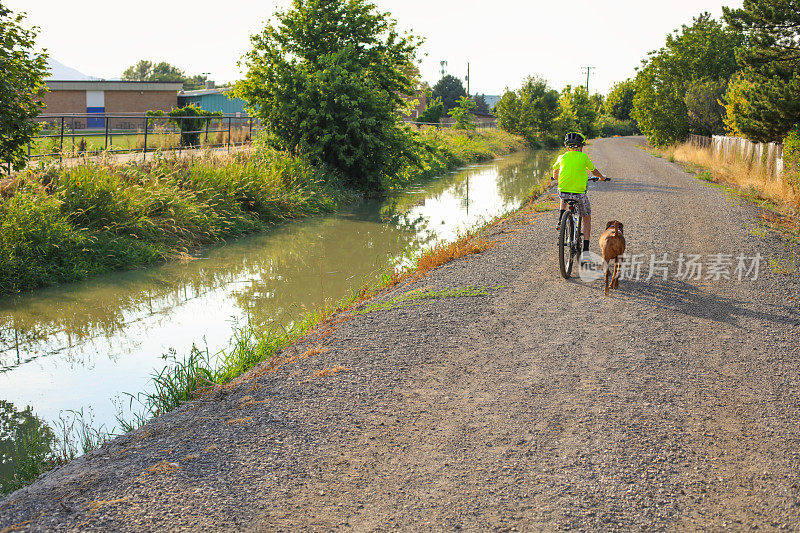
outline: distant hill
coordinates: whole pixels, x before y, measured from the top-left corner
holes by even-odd
[[[52,58],[47,58],[47,66],[50,72],[46,79],[49,80],[69,81],[92,80],[96,80],[97,78],[83,74],[77,70],[67,66]]]

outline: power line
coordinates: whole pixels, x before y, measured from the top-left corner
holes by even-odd
[[[591,70],[596,70],[596,67],[591,66],[587,66],[582,68],[582,73],[583,71],[586,75],[586,88],[588,94],[589,92],[589,83]]]

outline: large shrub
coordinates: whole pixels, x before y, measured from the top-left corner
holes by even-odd
[[[180,108],[174,108],[166,113],[161,110],[152,110],[147,112],[147,116],[158,117],[162,117],[166,116],[170,117],[170,122],[179,128],[180,134],[180,141],[182,146],[200,146],[200,137],[203,133],[203,129],[208,126],[213,117],[223,117],[223,112],[213,112],[205,110],[193,104]]]
[[[42,99],[46,91],[44,79],[47,72],[46,61],[46,54],[34,52],[36,32],[22,27],[23,15],[15,15],[0,3],[0,71],[2,75],[0,82],[0,162],[10,163],[15,169],[22,169],[27,162],[25,148],[40,128],[40,124],[30,120],[39,114],[44,107]]]
[[[549,88],[547,81],[538,77],[528,77],[523,83],[522,87],[515,91],[507,90],[496,105],[495,110],[500,128],[511,133],[523,136],[531,146],[550,144],[558,136],[557,127],[554,122],[559,114],[559,93]]]
[[[800,125],[795,125],[790,131],[784,141],[783,154],[785,172],[790,182],[797,191],[800,192]]]
[[[402,95],[413,96],[412,65],[420,40],[414,37],[397,33],[396,22],[364,0],[294,0],[288,10],[276,14],[274,23],[252,37],[253,49],[243,57],[248,73],[235,89],[236,95],[248,101],[253,112],[261,118],[281,148],[293,154],[305,154],[313,163],[325,165],[343,176],[350,185],[369,191],[377,192],[393,187],[397,169],[413,159],[414,135],[402,124],[398,110],[406,105]]]

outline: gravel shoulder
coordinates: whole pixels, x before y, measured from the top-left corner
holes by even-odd
[[[431,298],[413,306],[391,305],[363,314],[340,316],[280,356],[288,362],[273,371],[261,366],[214,395],[190,403],[39,479],[36,483],[0,500],[0,530],[276,530],[471,530],[796,529],[800,523],[800,282],[797,274],[773,274],[765,261],[786,252],[779,238],[755,236],[753,210],[639,148],[640,138],[595,140],[589,151],[596,165],[614,180],[590,186],[595,231],[613,218],[624,222],[629,253],[677,258],[679,254],[761,254],[765,259],[758,281],[680,279],[655,277],[621,281],[619,292],[604,298],[602,283],[560,279],[557,264],[553,213],[519,213],[486,231],[497,245],[481,254],[453,262],[380,297],[384,302],[409,291],[486,287],[483,295]]]

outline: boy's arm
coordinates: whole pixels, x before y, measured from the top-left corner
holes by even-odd
[[[553,175],[551,178],[551,180],[553,180],[557,181],[559,177],[560,173],[560,167],[559,169],[558,167],[553,169]]]
[[[601,181],[606,181],[607,179],[606,177],[602,175],[602,174],[599,170],[595,169],[591,171],[592,174],[597,177],[600,178]]]

